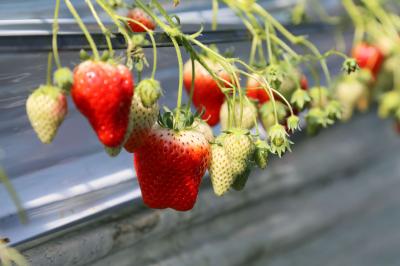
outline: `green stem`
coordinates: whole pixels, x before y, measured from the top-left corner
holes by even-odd
[[[126,64],[130,70],[133,66],[133,63],[131,55],[131,53],[133,49],[133,43],[127,31],[124,26],[121,25],[117,15],[116,14],[108,4],[102,0],[96,0],[96,1],[105,12],[106,12],[117,27],[119,31],[123,36],[125,41],[127,44],[127,48],[126,52],[127,56],[127,60]]]
[[[52,57],[53,57],[52,53],[48,53],[47,67],[46,84],[50,86],[52,83]]]
[[[310,42],[303,37],[299,37],[294,35],[291,33],[280,23],[264,9],[258,4],[254,2],[253,7],[254,11],[271,23],[271,25],[275,27],[280,33],[284,35],[284,37],[294,44],[300,44],[309,49],[312,53],[318,57],[322,57],[318,49]],[[325,75],[327,84],[330,85],[331,83],[331,79],[329,70],[325,60],[323,58],[320,62],[324,75]]]
[[[53,55],[54,57],[55,63],[58,69],[59,69],[62,67],[60,59],[58,52],[58,46],[57,39],[59,28],[58,18],[59,14],[60,4],[60,0],[56,0],[55,8],[54,13],[53,29],[52,44]]]
[[[257,44],[258,40],[257,36],[253,36],[252,40],[251,51],[250,49],[249,64],[250,66],[254,66],[255,56],[257,48]]]
[[[157,46],[154,37],[153,31],[148,28],[143,24],[137,21],[130,18],[129,18],[118,16],[119,19],[131,22],[136,24],[142,27],[147,33],[148,34],[152,44],[153,54],[153,67],[151,77],[153,80],[155,77],[155,76],[157,68]]]
[[[191,53],[190,57],[191,55],[191,84],[189,97],[187,106],[186,111],[186,113],[188,113],[190,109],[190,107],[192,103],[194,91],[195,85],[195,74],[196,76],[195,69],[195,60],[193,55]]]
[[[218,24],[218,15],[219,5],[218,0],[212,0],[212,13],[213,11],[212,18],[212,30],[215,31],[217,30]]]
[[[342,0],[342,3],[345,9],[353,21],[353,22],[355,26],[355,32],[353,41],[353,45],[354,45],[362,41],[365,31],[365,25],[363,20],[363,16],[359,9],[358,8],[354,3],[352,0]]]
[[[379,3],[380,2],[376,0],[370,1],[372,0],[362,0],[362,1],[375,16],[383,25],[383,30],[387,31],[390,34],[395,37],[399,36],[398,35],[397,31],[390,18],[385,10],[383,10]]]
[[[268,56],[271,64],[275,64],[276,63],[276,59],[274,54],[272,53],[271,36],[270,32],[270,28],[267,22],[268,21],[265,21],[265,25],[266,39],[266,45],[268,53]]]
[[[91,1],[92,0],[86,0],[86,2],[92,14],[100,28],[102,32],[105,37],[108,49],[111,56],[114,54],[109,31],[104,25],[98,15]]]
[[[176,117],[176,121],[178,124],[180,113],[182,100],[183,88],[183,63],[181,51],[179,46],[175,38],[171,36],[171,40],[173,44],[176,51],[178,61],[179,73],[178,95],[177,100]]]
[[[100,60],[99,52],[98,51],[95,43],[92,37],[87,28],[80,17],[78,13],[72,4],[70,0],[64,0],[70,12],[73,16],[84,34],[90,46],[94,56],[95,60]]]

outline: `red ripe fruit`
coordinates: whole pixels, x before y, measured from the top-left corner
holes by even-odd
[[[138,22],[142,24],[150,30],[154,30],[156,26],[154,21],[143,9],[139,8],[135,8],[128,11],[127,17]],[[135,23],[131,21],[127,21],[129,26],[133,32],[146,32],[146,31],[142,26]]]
[[[126,66],[96,61],[85,61],[76,67],[74,71],[74,80],[71,92],[72,97],[75,104],[79,110],[89,121],[92,127],[95,131],[100,141],[107,147],[118,147],[123,143],[125,134],[127,133],[131,103],[134,90],[133,78],[131,72]]]
[[[177,131],[156,125],[149,134],[145,141],[145,144],[138,149],[134,155],[134,163],[144,203],[151,208],[155,208],[159,209],[170,208],[180,211],[186,211],[192,209],[196,201],[200,185],[202,178],[210,163],[211,154],[210,149],[210,144],[201,133],[191,129]]]
[[[246,95],[250,98],[258,101],[260,105],[264,104],[266,102],[270,99],[268,94],[266,91],[256,79],[249,79],[247,83],[247,86]]]
[[[384,59],[384,55],[381,51],[377,46],[371,45],[364,43],[360,43],[353,48],[352,54],[353,58],[355,58],[358,64],[361,68],[370,70],[373,74],[375,76],[377,75],[380,69]]]
[[[221,107],[225,100],[225,96],[214,79],[200,63],[196,61],[195,64],[195,75],[193,97],[193,103],[199,112],[204,109],[204,113],[202,117],[210,126],[214,126],[219,123],[220,118],[219,117]],[[204,59],[205,62],[214,73],[227,82],[231,82],[230,75],[218,64],[209,59]],[[184,67],[184,85],[189,96],[192,83],[192,62],[189,60]]]
[[[302,75],[300,81],[300,86],[302,90],[308,90],[308,80],[306,76],[304,75]]]

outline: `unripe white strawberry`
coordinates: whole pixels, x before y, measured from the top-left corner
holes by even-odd
[[[243,97],[242,102],[243,102],[243,106],[242,119],[241,128],[246,129],[252,129],[255,125],[256,120],[258,115],[256,105],[252,102],[246,97]],[[228,130],[228,123],[229,119],[228,112],[228,103],[229,102],[225,101],[221,108],[220,115],[221,126],[222,130]],[[239,100],[237,100],[234,107],[235,112],[234,113],[234,125],[231,125],[233,128],[234,126],[238,127],[240,123],[240,104]]]
[[[228,192],[232,184],[234,183],[235,179],[231,162],[223,146],[216,144],[212,144],[211,151],[211,162],[209,167],[209,171],[214,192],[217,196],[221,196]]]
[[[63,121],[68,111],[67,100],[65,95],[59,88],[48,85],[43,85],[34,91],[28,98],[26,105],[26,109],[28,117],[33,128],[41,142],[48,144],[51,143],[55,136],[59,127]]]

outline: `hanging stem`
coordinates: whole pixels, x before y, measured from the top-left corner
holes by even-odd
[[[355,26],[355,32],[353,41],[353,45],[354,45],[362,41],[364,33],[365,33],[365,25],[364,23],[362,14],[352,0],[342,0],[342,3],[347,12],[353,21],[353,22]]]
[[[171,40],[175,48],[177,56],[178,61],[179,73],[178,95],[177,99],[176,118],[176,122],[180,121],[179,120],[180,113],[182,100],[183,88],[183,63],[181,51],[179,46],[175,38],[171,36]]]
[[[113,49],[109,30],[105,27],[98,15],[91,1],[92,0],[86,0],[86,2],[92,14],[100,28],[105,37],[108,49],[111,56],[114,54]]]
[[[46,84],[50,86],[52,83],[52,57],[53,57],[52,53],[48,53],[47,67]]]
[[[218,0],[212,0],[212,13],[213,11],[212,18],[212,30],[215,31],[217,30],[218,24],[218,15],[219,5]]]
[[[195,60],[193,55],[191,54],[190,53],[191,61],[191,67],[192,67],[191,71],[191,75],[192,79],[191,82],[190,93],[186,110],[187,114],[189,112],[191,104],[192,104],[194,91],[195,85],[195,74],[196,76],[195,69]]]
[[[157,46],[154,37],[153,31],[148,28],[143,24],[138,21],[129,18],[118,16],[119,19],[131,22],[136,24],[142,27],[147,33],[148,34],[152,44],[153,54],[153,67],[151,77],[153,80],[155,77],[155,76],[157,68]]]
[[[90,46],[94,56],[95,60],[100,60],[99,52],[98,51],[95,43],[92,37],[87,28],[80,17],[78,13],[72,4],[70,0],[64,0],[70,12],[74,17],[79,26],[84,34]]]
[[[60,5],[60,0],[56,0],[55,8],[54,13],[53,29],[52,44],[53,55],[54,57],[55,63],[58,69],[59,69],[62,67],[60,59],[58,52],[58,48],[57,37],[59,29],[59,25],[58,20]]]
[[[132,68],[133,67],[133,63],[131,55],[131,53],[133,49],[133,43],[127,31],[124,26],[121,25],[117,15],[116,14],[108,4],[102,0],[96,0],[96,1],[105,12],[106,12],[117,27],[119,31],[123,36],[125,41],[127,44],[127,51],[126,49],[127,59],[126,64],[128,68]]]

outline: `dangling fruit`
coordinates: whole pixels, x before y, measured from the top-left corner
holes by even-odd
[[[144,203],[149,207],[161,209],[166,208],[171,208],[180,211],[186,211],[192,209],[196,201],[200,185],[202,178],[210,164],[211,154],[210,144],[202,134],[190,128],[177,130],[166,128],[156,124],[150,132],[143,145],[134,153],[134,163]]]
[[[353,58],[355,58],[358,64],[361,68],[368,69],[372,72],[375,77],[376,77],[379,72],[384,59],[384,56],[380,49],[377,46],[365,43],[360,43],[354,47],[352,53]]]
[[[128,11],[127,17],[138,22],[142,24],[150,30],[154,30],[156,26],[155,22],[154,21],[143,9],[137,7]],[[142,26],[135,23],[131,21],[127,21],[129,26],[133,32],[146,32],[146,31]]]
[[[233,170],[230,159],[229,159],[223,146],[219,144],[211,144],[211,160],[209,170],[211,180],[214,192],[217,196],[221,196],[228,192],[235,180],[235,176]]]
[[[225,98],[225,96],[217,82],[197,60],[195,63],[195,75],[193,95],[193,103],[199,112],[204,111],[202,117],[210,126],[214,126],[219,123],[220,118],[219,116],[221,108]],[[223,69],[221,65],[208,58],[204,58],[203,60],[214,73],[224,81],[231,82],[230,75]],[[188,95],[190,95],[192,80],[192,62],[189,60],[184,67],[184,84]],[[229,84],[220,84],[226,88]]]
[[[246,129],[251,129],[254,127],[257,120],[258,113],[257,110],[256,105],[252,102],[246,97],[242,99],[243,104],[242,119],[241,128]],[[228,114],[228,102],[225,102],[222,106],[220,113],[221,126],[222,130],[227,130],[228,128],[229,117]],[[238,98],[235,103],[234,109],[235,111],[234,115],[235,119],[234,122],[235,124],[231,127],[238,127],[240,124],[240,102]]]
[[[125,139],[125,135],[129,134],[128,129],[129,117],[131,104],[134,91],[133,78],[131,73],[127,67],[123,65],[119,65],[97,61],[91,61],[90,60],[82,63],[77,66],[74,71],[74,81],[71,93],[74,102],[78,109],[89,121],[99,139],[105,146],[113,148],[120,147]]]
[[[68,111],[67,100],[65,95],[61,89],[47,85],[43,85],[34,91],[29,97],[26,103],[26,109],[28,117],[33,128],[41,142],[48,144],[51,143],[55,136],[59,127],[63,121]]]

